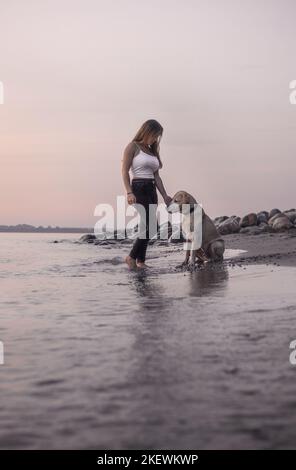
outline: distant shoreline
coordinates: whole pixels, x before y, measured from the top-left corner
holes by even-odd
[[[7,233],[93,233],[95,228],[71,227],[43,227],[41,226],[37,227],[25,224],[19,224],[21,225],[12,226],[4,225],[0,225],[0,232]]]

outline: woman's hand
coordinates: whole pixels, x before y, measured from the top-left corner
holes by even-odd
[[[170,196],[166,195],[164,197],[164,201],[167,206],[171,203],[172,199]]]
[[[136,198],[134,194],[133,193],[129,193],[128,195],[127,193],[127,201],[129,205],[135,204],[136,202]]]
[[[154,175],[156,186],[163,198],[165,203],[167,206],[171,203],[172,199],[170,196],[168,196],[165,189],[161,178],[159,175],[159,170],[157,170],[154,174]]]

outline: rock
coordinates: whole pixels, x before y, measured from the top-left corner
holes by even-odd
[[[257,215],[254,213],[249,213],[241,219],[240,223],[240,227],[246,227],[253,226],[257,225]]]
[[[266,211],[260,211],[262,212],[257,213],[257,225],[259,225],[261,223],[266,222],[267,224],[269,213]]]
[[[269,212],[264,210],[262,211],[260,211],[259,214],[263,214],[266,215],[267,219],[269,215]]]
[[[216,226],[220,224],[229,218],[228,216],[219,216],[221,217],[217,217],[214,219],[214,223]]]
[[[95,245],[109,245],[108,241],[106,240],[99,240],[95,242]]]
[[[251,226],[244,227],[240,229],[240,233],[248,234],[253,235],[257,235],[261,233],[263,233],[262,229],[261,229],[257,226],[253,226],[255,225]]]
[[[269,217],[268,224],[272,226],[273,226],[274,223],[276,219],[282,216],[283,216],[287,217],[282,213],[281,212],[277,213],[273,216],[270,219]]]
[[[273,216],[279,213],[281,213],[281,212],[280,210],[275,208],[276,209],[272,209],[269,213],[268,219],[272,218]]]
[[[119,240],[111,239],[105,239],[99,240],[100,239],[94,241],[95,246],[96,245],[116,245],[122,242],[120,241],[122,240],[117,241]]]
[[[264,233],[273,232],[273,230],[272,226],[268,225],[268,223],[262,222],[258,225],[259,230],[260,228],[261,233]]]
[[[114,230],[114,237],[110,239],[121,240],[122,240],[126,238],[127,237],[127,233],[126,229],[121,229],[123,230],[117,229],[119,230]],[[107,238],[108,240],[108,235]]]
[[[284,211],[283,214],[285,214],[293,224],[294,223],[296,222],[296,210],[294,209],[289,209],[291,210]]]
[[[84,243],[93,243],[95,239],[96,241],[96,236],[93,234],[84,234],[86,235],[82,235],[79,239],[79,242]]]
[[[168,240],[155,240],[154,244],[157,246],[167,246],[168,244]]]
[[[292,227],[293,227],[293,225],[292,223],[286,215],[284,215],[277,218],[276,219],[273,224],[272,227],[276,232],[279,232],[287,230]]]
[[[217,228],[220,234],[223,235],[239,232],[240,228],[240,218],[236,216],[232,216],[220,223]]]

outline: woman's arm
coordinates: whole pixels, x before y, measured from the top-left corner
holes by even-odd
[[[155,181],[157,188],[162,196],[166,205],[167,205],[171,202],[172,198],[169,196],[167,194],[165,189],[161,178],[159,174],[159,171],[156,171],[154,174]]]
[[[130,142],[126,147],[124,151],[122,162],[122,175],[124,186],[126,190],[128,203],[133,205],[136,201],[136,199],[132,191],[130,180],[129,172],[132,162],[134,155],[134,151],[135,151],[133,142]]]

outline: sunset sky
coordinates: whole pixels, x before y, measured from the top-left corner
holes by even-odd
[[[182,188],[192,193],[212,217],[220,215],[243,215],[250,211],[269,210],[275,207],[283,210],[295,207],[296,165],[296,106],[289,102],[289,83],[296,78],[296,0],[82,0],[1,0],[0,57],[0,80],[4,86],[4,102],[0,107],[0,188],[0,225],[24,223],[36,225],[93,226],[97,219],[94,215],[95,206],[100,203],[115,204],[117,195],[125,194],[121,177],[121,161],[124,148],[132,139],[143,122],[151,118],[159,120],[164,129],[160,152],[164,165],[161,174],[169,195]]]

